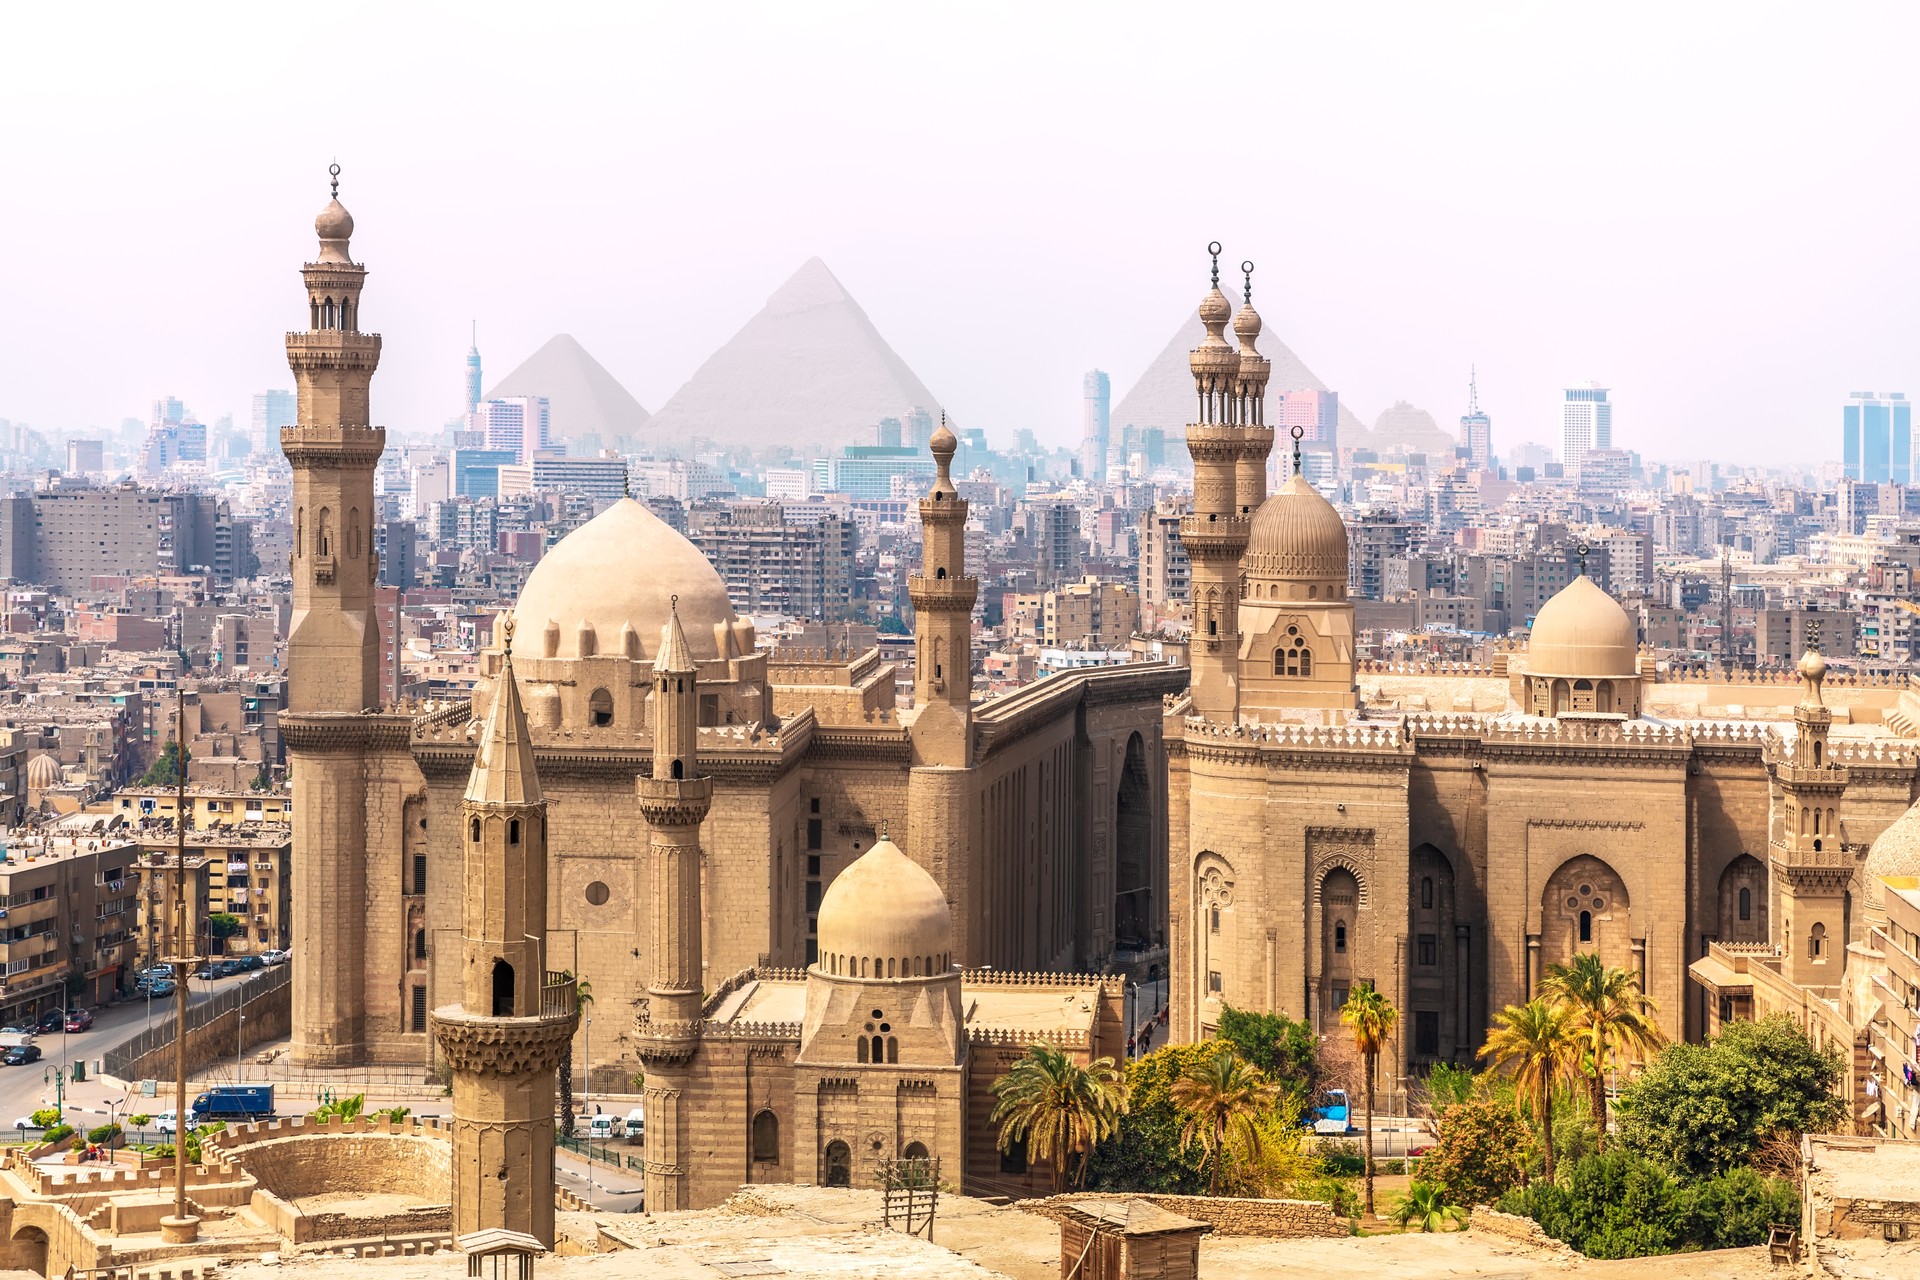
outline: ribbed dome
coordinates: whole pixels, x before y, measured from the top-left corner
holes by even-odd
[[[558,635],[553,657],[582,658],[583,638],[589,639],[595,654],[620,654],[626,633],[657,645],[677,594],[679,614],[695,661],[725,657],[721,632],[732,633],[735,656],[753,650],[752,627],[735,616],[723,581],[701,551],[635,499],[625,497],[563,539],[540,560],[528,578],[514,609],[520,641],[516,652],[530,658],[546,656],[547,636]],[[651,660],[650,651],[631,655]]]
[[[1528,675],[1576,678],[1628,678],[1638,676],[1637,628],[1624,609],[1591,579],[1582,573],[1546,603],[1535,617],[1528,644],[1526,667]]]
[[[40,790],[59,786],[62,780],[62,773],[58,760],[50,754],[42,754],[32,756],[27,765],[27,785]]]
[[[1920,805],[1915,805],[1890,824],[1872,844],[1865,863],[1864,875],[1869,897],[1875,896],[1878,888],[1876,881],[1879,877],[1920,876]]]
[[[937,971],[952,948],[951,911],[937,882],[885,837],[833,879],[817,912],[818,951],[824,956],[869,957],[879,961],[932,958]]]
[[[1349,552],[1347,530],[1337,510],[1297,472],[1259,507],[1253,518],[1243,565],[1250,577],[1346,582],[1348,575]]]

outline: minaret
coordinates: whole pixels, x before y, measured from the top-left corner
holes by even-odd
[[[702,881],[700,830],[712,803],[712,780],[698,772],[698,702],[696,668],[678,616],[676,595],[654,666],[652,701],[653,754],[651,776],[636,780],[640,807],[651,827],[651,944],[647,1006],[636,1028],[637,1050],[646,1067],[645,1202],[650,1213],[689,1207],[692,1107],[683,1105],[690,1061],[698,1047],[703,1016]]]
[[[555,1073],[574,1035],[579,1015],[575,978],[546,970],[547,875],[546,804],[538,780],[529,732],[512,666],[513,619],[504,620],[505,656],[462,806],[463,882],[461,1003],[433,1011],[433,1030],[453,1076],[453,1236],[493,1227],[526,1233],[551,1248],[554,1241]]]
[[[958,767],[968,765],[972,698],[971,671],[972,614],[977,594],[977,579],[965,574],[965,535],[968,507],[951,478],[951,465],[958,443],[943,417],[929,444],[937,465],[936,481],[919,505],[924,534],[921,573],[909,577],[909,596],[915,610],[915,719],[912,728],[914,763]]]
[[[1187,430],[1187,443],[1194,467],[1194,508],[1181,522],[1181,537],[1191,565],[1190,588],[1193,616],[1191,649],[1192,699],[1196,713],[1214,720],[1232,720],[1237,714],[1237,622],[1241,559],[1248,541],[1251,514],[1241,509],[1238,473],[1246,437],[1236,421],[1239,404],[1239,353],[1225,341],[1224,331],[1232,315],[1230,304],[1219,288],[1218,241],[1209,245],[1213,282],[1198,311],[1207,334],[1189,356],[1196,387],[1199,417]]]
[[[363,990],[367,877],[365,762],[377,727],[364,713],[378,708],[380,638],[374,604],[376,577],[374,472],[384,446],[384,429],[370,423],[370,382],[380,359],[381,338],[358,330],[365,269],[348,256],[354,220],[337,199],[339,166],[334,165],[333,198],[316,219],[320,253],[301,269],[308,297],[310,329],[286,335],[287,356],[297,384],[297,424],[281,429],[281,444],[293,470],[292,616],[288,642],[288,708],[279,719],[289,756],[294,798],[295,929],[300,959],[294,968],[292,1057],[301,1066],[360,1062],[366,1035]]]
[[[1244,276],[1244,304],[1233,320],[1233,330],[1240,343],[1236,391],[1236,416],[1241,436],[1241,447],[1236,466],[1236,497],[1239,514],[1250,517],[1266,499],[1267,462],[1276,436],[1273,428],[1264,422],[1264,398],[1271,371],[1271,362],[1257,352],[1256,343],[1262,329],[1262,320],[1251,304],[1251,277],[1255,266],[1250,259],[1241,263]]]
[[[1771,844],[1771,872],[1776,898],[1773,914],[1787,978],[1800,986],[1839,987],[1848,940],[1847,898],[1855,861],[1838,825],[1838,812],[1850,776],[1847,768],[1834,764],[1827,741],[1832,712],[1824,706],[1821,687],[1826,668],[1817,647],[1810,647],[1798,664],[1804,692],[1794,711],[1796,735],[1792,745],[1776,754],[1773,772],[1780,794],[1781,817]]]

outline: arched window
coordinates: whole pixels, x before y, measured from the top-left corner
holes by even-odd
[[[918,1141],[908,1143],[902,1153],[904,1158],[914,1160],[923,1160],[929,1157],[928,1148],[922,1143]]]
[[[682,780],[684,769],[683,762],[676,758],[671,763],[671,776],[674,781]]]
[[[520,843],[521,825],[520,820],[516,818],[509,821],[509,844],[516,846]]]
[[[1317,586],[1313,585],[1309,585],[1307,594],[1309,599],[1317,599]]]
[[[1822,767],[1823,746],[1821,742],[1816,738],[1813,743],[1813,762],[1815,767]]]
[[[361,530],[359,513],[357,506],[349,510],[347,535],[349,559],[360,559]]]
[[[1823,923],[1816,922],[1811,928],[1809,940],[1809,955],[1815,962],[1824,962],[1826,953],[1825,948],[1826,931]]]
[[[858,1063],[864,1064],[869,1062],[869,1047],[870,1043],[865,1036],[858,1038],[856,1049],[856,1059]]]
[[[947,572],[945,566],[937,567],[936,574],[936,580],[944,580],[947,576]]]
[[[329,297],[324,300],[321,311],[322,323],[321,328],[330,330],[335,328],[335,322],[336,310],[334,300]]]
[[[752,1157],[755,1162],[777,1164],[779,1160],[779,1121],[773,1110],[763,1109],[753,1117],[751,1132]]]
[[[515,977],[513,967],[505,958],[496,958],[492,972],[493,1017],[514,1017]]]
[[[296,555],[304,559],[305,553],[304,526],[304,507],[297,509],[296,518]]]
[[[896,969],[896,962],[894,958],[888,957],[886,963],[886,977],[891,978],[896,976],[895,967]]]
[[[848,1144],[838,1139],[828,1144],[825,1151],[826,1177],[825,1182],[828,1187],[851,1187],[851,1153]]]
[[[895,1065],[898,1061],[898,1046],[896,1037],[890,1036],[886,1038],[886,1062]]]
[[[1312,677],[1312,655],[1310,650],[1302,649],[1300,653],[1300,676],[1305,677]]]
[[[884,1049],[883,1038],[877,1035],[871,1038],[871,1061],[876,1064],[884,1062]]]
[[[864,979],[868,977],[868,957],[860,957],[859,964],[860,971],[858,976]]]
[[[472,841],[477,843],[481,837],[481,823],[479,817],[473,817],[470,822],[470,837]]]
[[[425,929],[415,930],[413,952],[414,958],[424,960],[427,956],[427,935]]]
[[[1593,920],[1592,913],[1587,910],[1583,910],[1579,913],[1578,922],[1578,933],[1580,942],[1585,943],[1592,941],[1592,924]]]
[[[612,725],[614,717],[613,703],[608,690],[602,688],[594,690],[589,699],[589,723],[597,728]]]
[[[1434,886],[1432,877],[1423,877],[1421,883],[1421,907],[1431,909],[1434,904]]]
[[[318,519],[318,539],[317,554],[323,557],[331,556],[333,552],[330,508],[321,507]]]
[[[1813,811],[1813,821],[1812,830],[1814,835],[1821,835],[1821,810],[1816,807]]]
[[[1752,917],[1752,893],[1750,888],[1744,886],[1739,890],[1738,907],[1740,921],[1750,921]]]
[[[1334,945],[1336,953],[1344,953],[1347,948],[1347,927],[1345,922],[1337,922],[1335,928],[1335,940]]]

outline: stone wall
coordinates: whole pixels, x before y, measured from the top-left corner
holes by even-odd
[[[1567,1245],[1551,1237],[1532,1218],[1501,1212],[1485,1204],[1471,1210],[1470,1225],[1473,1230],[1496,1235],[1521,1243],[1566,1254],[1574,1252]]]
[[[312,1131],[251,1143],[231,1152],[230,1160],[258,1180],[260,1186],[289,1201],[306,1196],[344,1192],[403,1195],[430,1203],[443,1203],[451,1197],[451,1145],[438,1136],[352,1132],[330,1133],[318,1125]]]
[[[1057,1222],[1064,1220],[1064,1208],[1083,1201],[1122,1198],[1142,1201],[1194,1220],[1211,1224],[1220,1235],[1275,1238],[1344,1237],[1349,1233],[1345,1220],[1336,1217],[1326,1202],[1173,1195],[1143,1195],[1120,1193],[1072,1193],[1040,1199],[1017,1201],[1015,1207]]]
[[[285,983],[246,1002],[241,1010],[228,1010],[188,1033],[187,1049],[190,1074],[224,1059],[230,1061],[237,1050],[285,1038],[291,1034],[292,983]],[[176,1068],[176,1045],[172,1041],[135,1059],[126,1069],[127,1080],[173,1078]],[[238,1024],[242,1011],[245,1017],[244,1029]]]

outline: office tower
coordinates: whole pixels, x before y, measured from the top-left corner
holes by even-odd
[[[1909,484],[1912,473],[1911,404],[1903,393],[1854,392],[1843,405],[1843,461],[1845,478],[1872,483]]]
[[[1104,483],[1107,477],[1107,465],[1110,440],[1110,382],[1107,373],[1096,369],[1087,373],[1083,379],[1082,434],[1080,457],[1082,476],[1090,482]]]
[[[162,397],[155,400],[149,426],[156,427],[183,421],[187,416],[183,402],[176,397]]]
[[[104,455],[104,442],[100,440],[68,439],[66,471],[70,473],[88,473],[99,472],[105,470]]]
[[[905,446],[923,452],[928,449],[934,429],[934,421],[931,411],[919,405],[916,405],[903,416],[904,439]]]
[[[535,453],[550,447],[550,407],[546,397],[520,396],[481,401],[468,416],[468,429],[482,433],[486,450],[513,453],[512,462],[523,463],[531,461]]]
[[[1471,468],[1477,471],[1492,470],[1491,428],[1489,416],[1477,405],[1477,370],[1470,374],[1470,400],[1468,412],[1460,419],[1461,446],[1466,452]]]
[[[884,448],[902,448],[902,424],[898,418],[886,417],[879,420],[875,428],[875,437],[873,442],[876,446]]]
[[[297,397],[293,391],[270,389],[253,394],[249,438],[250,447],[255,454],[265,453],[278,444],[278,433],[283,428],[295,425],[297,418]]]
[[[477,321],[473,325],[472,344],[466,358],[465,373],[466,410],[470,413],[477,409],[482,398],[482,361],[477,346]]]
[[[1568,476],[1576,474],[1584,455],[1590,450],[1611,449],[1611,406],[1607,398],[1609,390],[1594,382],[1565,389],[1563,407],[1563,438],[1561,460]]]
[[[1291,428],[1297,425],[1303,428],[1303,443],[1321,443],[1337,453],[1338,447],[1338,395],[1335,391],[1296,390],[1284,392],[1279,401],[1277,427],[1282,436],[1290,434]]]

